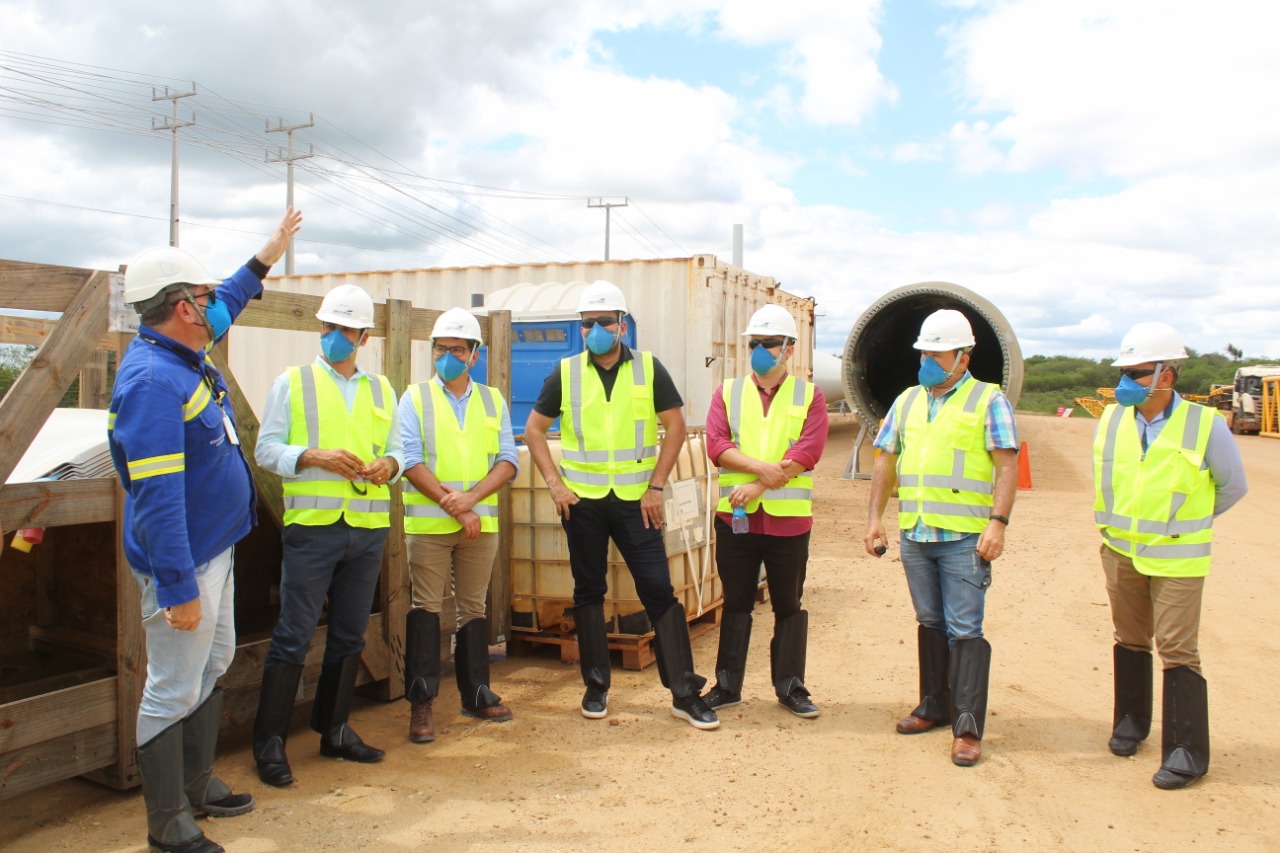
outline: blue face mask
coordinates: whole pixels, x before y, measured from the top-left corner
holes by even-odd
[[[918,379],[921,386],[927,389],[937,386],[948,379],[952,374],[948,372],[932,357],[925,356],[921,362],[918,372]]]
[[[780,351],[779,355],[776,359],[765,346],[758,346],[752,351],[751,360],[751,368],[757,375],[762,376],[766,375],[778,365],[782,352]]]
[[[612,334],[600,325],[593,326],[586,338],[586,347],[593,354],[599,356],[605,355],[611,351],[617,341],[621,331],[621,324],[618,325],[619,330],[618,334]]]
[[[224,300],[217,299],[212,294],[204,311],[204,318],[212,336],[209,347],[213,346],[231,326],[233,321],[228,307]]]
[[[346,361],[355,352],[355,346],[340,329],[334,329],[321,337],[321,348],[322,354],[327,361],[334,364]]]
[[[1123,374],[1115,390],[1115,401],[1122,406],[1129,407],[1140,405],[1145,402],[1152,392],[1153,387],[1145,387],[1135,380]],[[1153,379],[1152,386],[1156,383]]]
[[[434,362],[436,372],[444,382],[449,382],[461,376],[468,369],[468,364],[459,359],[451,353],[447,352]]]

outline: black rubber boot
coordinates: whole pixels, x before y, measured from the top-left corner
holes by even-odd
[[[429,743],[435,740],[432,704],[438,695],[441,669],[441,640],[439,615],[419,608],[410,611],[406,617],[405,684],[405,698],[411,705],[409,739],[416,743]]]
[[[1182,666],[1164,670],[1163,697],[1162,766],[1153,777],[1153,783],[1161,789],[1178,789],[1186,787],[1207,774],[1210,756],[1207,699],[1207,684],[1204,678],[1189,667]]]
[[[184,787],[184,720],[170,726],[137,750],[138,763],[147,813],[148,841],[152,848],[167,853],[220,853],[224,848],[208,839],[196,824]]]
[[[359,654],[353,654],[334,662],[323,665],[313,708],[311,724],[314,731],[320,734],[320,752],[321,756],[341,758],[361,763],[373,763],[381,760],[385,754],[383,750],[367,745],[348,725],[351,701],[359,666]]]
[[[752,613],[723,613],[716,666],[716,684],[703,699],[712,709],[735,706],[742,702],[741,691],[743,686],[753,620]]]
[[[917,637],[918,645],[920,704],[910,714],[920,719],[946,723],[951,717],[950,664],[951,650],[946,631],[918,625]]]
[[[223,699],[223,688],[215,687],[210,696],[183,721],[184,789],[194,814],[215,817],[231,817],[247,813],[255,807],[254,797],[249,793],[236,794],[222,781],[213,772]]]
[[[991,646],[985,638],[973,638],[958,641],[952,649],[950,663],[950,678],[953,701],[951,714],[953,734],[957,738],[966,736],[981,740],[983,736],[988,699],[991,655]]]
[[[512,714],[490,688],[490,671],[488,651],[488,624],[486,619],[472,619],[456,632],[455,661],[455,673],[461,699],[461,710],[463,715],[495,722],[504,722],[512,719]]]
[[[586,690],[581,705],[582,716],[592,719],[599,719],[607,716],[607,695],[611,685],[611,671],[606,626],[601,603],[574,607],[574,612],[581,673]]]
[[[685,609],[678,603],[668,609],[654,624],[655,634],[654,646],[660,677],[664,686],[671,690],[673,698],[672,715],[701,730],[712,730],[720,725],[715,712],[701,699],[700,692],[707,680],[695,673]]]
[[[774,634],[771,644],[771,672],[776,694],[780,703],[795,715],[805,718],[816,718],[821,712],[810,699],[810,694],[804,683],[807,659],[808,611],[801,610],[784,617],[775,617]]]
[[[265,783],[277,787],[291,784],[294,780],[285,750],[291,717],[302,669],[301,665],[275,663],[267,665],[264,669],[258,709],[253,733],[253,752],[259,777]]]
[[[1113,730],[1109,743],[1110,752],[1118,756],[1130,756],[1136,753],[1139,743],[1148,737],[1151,725],[1153,697],[1153,658],[1151,652],[1135,652],[1117,644],[1113,648],[1114,694]]]

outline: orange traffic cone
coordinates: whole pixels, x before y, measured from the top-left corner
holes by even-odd
[[[1026,441],[1022,441],[1018,454],[1018,481],[1017,488],[1020,490],[1029,490],[1033,489],[1030,465],[1029,450]]]

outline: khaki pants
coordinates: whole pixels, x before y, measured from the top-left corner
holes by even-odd
[[[458,628],[475,619],[484,618],[486,597],[499,542],[497,532],[482,532],[476,539],[470,540],[461,530],[448,534],[412,534],[408,535],[412,606],[441,614],[444,600],[452,590],[455,598]]]
[[[1152,639],[1166,669],[1185,666],[1201,674],[1198,638],[1204,577],[1160,577],[1143,575],[1135,569],[1131,559],[1102,544],[1101,558],[1107,584],[1116,642],[1131,651],[1151,652]]]

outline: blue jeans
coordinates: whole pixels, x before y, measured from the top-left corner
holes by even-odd
[[[133,573],[141,591],[141,610],[147,655],[146,679],[140,704],[136,729],[137,745],[144,745],[171,725],[182,720],[211,695],[217,679],[225,673],[234,656],[236,641],[234,618],[234,549],[230,548],[195,569],[199,590],[202,619],[194,632],[174,630],[165,622],[164,609],[158,606],[153,579],[148,575]]]
[[[908,538],[904,532],[900,538],[900,553],[917,620],[924,627],[946,631],[951,645],[961,640],[983,637],[985,593],[991,582],[991,564],[976,553],[978,534],[971,534],[960,540],[949,542],[918,542]]]
[[[264,665],[284,664],[303,665],[327,598],[328,602],[328,629],[323,663],[330,664],[362,651],[388,530],[384,528],[367,529],[353,527],[341,520],[325,526],[285,525],[282,535],[283,553],[279,617]]]

